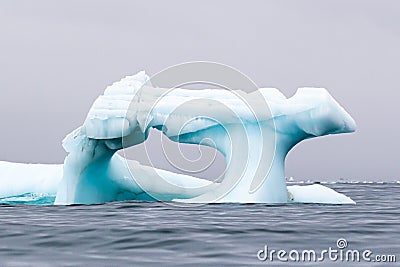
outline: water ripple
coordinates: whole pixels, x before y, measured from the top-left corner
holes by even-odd
[[[358,205],[324,205],[312,204],[268,205],[262,204],[240,205],[232,204],[178,207],[162,203],[132,201],[109,203],[103,205],[41,206],[22,205],[30,201],[42,204],[49,200],[50,196],[23,195],[8,200],[7,204],[0,205],[0,266],[161,266],[186,266],[190,265],[239,266],[266,265],[257,260],[256,253],[266,244],[275,249],[311,249],[320,250],[336,246],[336,240],[341,237],[346,238],[350,247],[356,249],[370,249],[377,253],[398,253],[400,249],[400,229],[398,221],[400,217],[400,185],[393,183],[337,183],[327,185],[353,198]],[[333,266],[342,266],[339,262]],[[322,264],[310,264],[318,267]],[[325,266],[334,264],[326,262]],[[3,198],[0,203],[6,203]]]

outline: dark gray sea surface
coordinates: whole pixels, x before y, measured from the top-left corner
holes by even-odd
[[[62,206],[21,204],[24,197],[2,200],[0,207],[0,266],[204,266],[273,266],[277,265],[300,266],[307,265],[322,266],[398,266],[400,259],[400,183],[338,183],[325,185],[351,197],[358,204],[350,205],[288,204],[284,205],[246,204],[218,204],[178,206],[171,203],[153,202],[117,202],[100,205],[84,205]],[[295,249],[300,255],[306,250],[315,250],[318,258],[321,251],[330,249],[337,249],[338,260],[330,259],[327,254],[322,261],[296,259]],[[339,251],[357,250],[361,253],[370,249],[369,262],[361,258],[359,262],[340,260]],[[266,245],[269,253],[273,250],[284,250],[289,262],[278,261],[276,253],[262,262]],[[36,200],[29,204],[44,204],[52,201],[51,196],[45,196],[41,203]],[[377,262],[376,256],[391,261],[396,257],[397,263]],[[340,238],[342,247],[347,241],[347,246],[339,250],[337,242]],[[290,253],[295,260],[288,259]]]

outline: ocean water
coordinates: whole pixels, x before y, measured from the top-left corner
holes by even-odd
[[[54,200],[54,196],[29,194],[0,200],[0,262],[0,266],[254,266],[271,266],[280,265],[301,266],[305,265],[320,266],[398,266],[400,259],[400,183],[337,183],[326,185],[350,197],[358,203],[354,205],[328,205],[306,204],[270,205],[260,204],[220,204],[176,206],[171,203],[151,202],[118,202],[96,205],[53,206],[48,204]],[[317,253],[330,247],[339,251],[337,244],[338,239],[346,240],[348,246],[340,250],[372,251],[371,262],[363,261],[355,262],[343,260],[331,260],[327,257],[320,262],[308,261],[290,261],[285,263],[275,258],[262,261],[257,257],[258,252],[268,246],[268,253],[272,250],[298,251],[313,250]],[[395,256],[398,263],[376,262],[375,255],[391,257]]]

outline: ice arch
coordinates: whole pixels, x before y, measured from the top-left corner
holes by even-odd
[[[356,127],[354,120],[332,97],[324,88],[300,88],[293,97],[287,98],[276,89],[264,88],[249,94],[239,91],[235,93],[223,90],[192,90],[178,89],[168,92],[164,89],[144,85],[149,80],[143,71],[133,76],[127,77],[107,88],[102,96],[97,99],[91,108],[84,124],[65,138],[62,144],[69,154],[65,159],[62,179],[57,191],[56,204],[87,203],[101,203],[109,201],[133,199],[146,200],[158,199],[191,202],[211,202],[282,203],[293,201],[307,202],[307,195],[311,196],[309,202],[334,203],[354,203],[350,198],[322,186],[314,186],[307,188],[287,187],[284,175],[284,161],[287,153],[293,146],[304,139],[331,134],[353,132]],[[227,163],[227,169],[224,181],[219,184],[142,165],[134,161],[127,161],[115,152],[125,146],[131,146],[144,142],[151,127],[159,129],[172,140],[181,142],[213,146],[225,156]],[[272,113],[262,112],[266,100]],[[211,137],[215,142],[204,143],[205,138]],[[276,152],[269,158],[271,149]],[[251,110],[245,103],[251,103]],[[272,135],[274,142],[269,142]]]

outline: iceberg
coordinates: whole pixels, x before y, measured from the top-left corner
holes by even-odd
[[[298,143],[305,139],[326,135],[353,132],[356,128],[355,121],[324,88],[299,88],[293,97],[287,98],[276,88],[261,88],[251,93],[235,90],[213,89],[193,90],[178,88],[161,88],[153,85],[143,70],[135,75],[126,77],[106,88],[105,92],[95,100],[83,125],[67,135],[62,144],[68,153],[63,165],[38,165],[0,162],[0,197],[23,194],[28,192],[56,194],[55,204],[91,204],[125,200],[168,201],[191,203],[294,203],[355,204],[350,198],[322,185],[296,186],[287,186],[284,171],[284,163],[287,153]],[[150,129],[157,129],[174,142],[210,146],[221,152],[227,162],[224,179],[219,183],[143,165],[120,155],[116,152],[142,143],[148,138]]]

